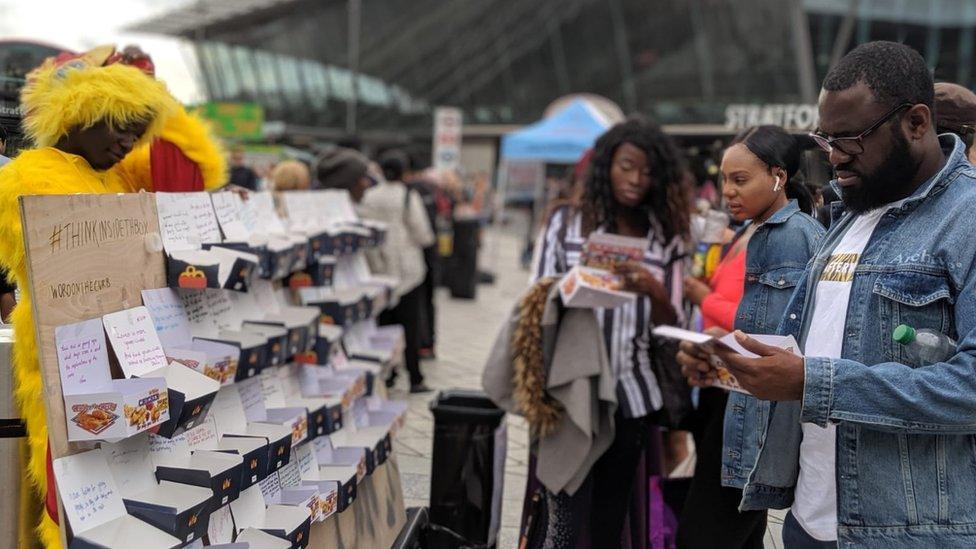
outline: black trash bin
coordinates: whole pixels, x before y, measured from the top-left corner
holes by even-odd
[[[470,299],[475,299],[478,280],[478,269],[477,265],[479,237],[481,222],[480,218],[460,218],[453,221],[453,249],[450,264],[449,286],[452,297]]]
[[[430,529],[427,546],[432,549],[466,547],[490,547],[495,545],[500,518],[506,445],[505,412],[494,405],[483,393],[476,391],[452,390],[442,392],[430,405],[434,420],[434,435],[430,500]]]

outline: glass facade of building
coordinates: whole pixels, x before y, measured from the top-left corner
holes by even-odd
[[[171,17],[162,31],[195,39],[211,99],[258,101],[267,107],[268,119],[312,126],[343,127],[347,103],[356,93],[360,128],[429,128],[431,105],[460,105],[469,124],[524,124],[538,119],[552,99],[569,93],[592,92],[616,101],[626,112],[643,111],[668,124],[723,124],[728,105],[809,104],[815,102],[820,83],[832,61],[861,42],[882,39],[907,43],[923,53],[936,78],[973,86],[976,73],[973,56],[976,0],[533,0],[478,0],[459,2],[436,0],[379,0],[361,1],[360,77],[356,86],[348,70],[348,1],[280,0],[249,13],[201,19]],[[227,0],[199,2],[203,9]],[[139,30],[153,30],[153,21],[142,24]]]

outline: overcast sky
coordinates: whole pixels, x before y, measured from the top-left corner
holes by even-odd
[[[196,63],[192,48],[188,42],[155,35],[126,33],[121,32],[122,27],[185,5],[194,0],[0,0],[0,39],[24,39],[39,41],[74,50],[81,50],[104,44],[115,44],[120,47],[129,44],[138,44],[153,57],[158,77],[165,81],[176,97],[185,103],[194,103],[204,99],[202,88],[195,77]]]

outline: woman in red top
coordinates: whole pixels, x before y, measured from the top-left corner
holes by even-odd
[[[685,296],[693,303],[700,306],[703,319],[703,326],[706,332],[713,328],[720,328],[726,332],[732,331],[737,308],[743,295],[744,288],[746,251],[749,238],[754,231],[754,226],[750,225],[737,236],[721,261],[707,284],[696,278],[688,277],[684,283]]]

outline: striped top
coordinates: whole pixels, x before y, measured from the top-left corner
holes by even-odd
[[[652,327],[650,297],[638,296],[633,301],[613,309],[594,309],[602,330],[616,384],[618,407],[625,418],[637,418],[645,416],[661,408],[663,402],[659,387],[651,368],[650,332]],[[547,276],[560,276],[577,265],[586,239],[582,234],[582,216],[578,213],[572,214],[567,207],[555,212],[537,239],[530,283]],[[652,218],[652,227],[648,235],[650,244],[642,263],[659,280],[663,282],[678,315],[682,316],[684,243],[679,236],[665,243],[659,223]],[[594,233],[604,232],[603,228],[597,228]]]

